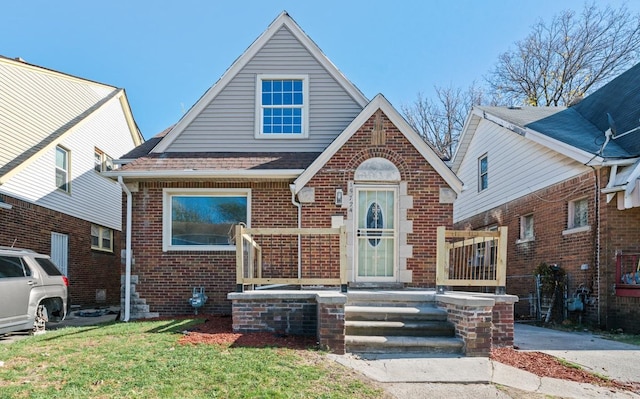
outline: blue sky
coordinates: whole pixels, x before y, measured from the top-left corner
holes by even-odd
[[[482,82],[495,63],[499,54],[513,47],[514,42],[525,37],[533,24],[541,18],[547,21],[563,9],[582,10],[584,2],[580,0],[417,0],[411,1],[351,0],[295,1],[263,0],[259,1],[231,0],[220,1],[188,0],[173,1],[114,0],[102,1],[80,0],[40,1],[23,0],[3,3],[0,27],[0,55],[13,58],[20,57],[31,63],[126,89],[135,118],[145,138],[149,138],[177,121],[269,25],[285,9],[328,57],[369,99],[382,92],[396,108],[412,102],[419,92],[432,97],[434,85],[466,87],[474,81]],[[640,0],[626,2],[629,11],[640,13]],[[624,0],[600,0],[598,4],[619,7]]]

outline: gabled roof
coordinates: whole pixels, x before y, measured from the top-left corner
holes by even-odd
[[[96,111],[114,99],[119,100],[132,133],[133,142],[137,145],[143,141],[134,121],[123,89],[87,80],[16,60],[0,56],[0,133],[0,184],[38,155],[54,145]]]
[[[289,16],[287,12],[283,11],[269,26],[229,68],[222,76],[189,110],[174,127],[157,145],[151,152],[159,153],[166,151],[169,146],[197,117],[216,97],[248,63],[282,27],[286,27],[294,36],[313,56],[359,105],[363,107],[369,102],[362,92],[342,74],[334,64],[329,60],[315,43],[310,39],[293,19]]]
[[[448,168],[444,162],[427,144],[396,110],[382,94],[378,94],[361,112],[349,125],[315,160],[294,182],[294,193],[298,193],[343,146],[378,109],[382,110],[389,119],[419,152],[424,158],[443,178],[447,183],[456,193],[460,193],[462,189],[462,183],[449,167]]]
[[[632,158],[640,156],[640,129],[634,133],[610,140],[602,150],[602,146],[605,141],[605,133],[610,127],[607,114],[611,114],[618,135],[640,127],[640,64],[637,64],[591,94],[577,104],[560,113],[529,124],[528,127],[591,153],[600,155],[605,158]]]

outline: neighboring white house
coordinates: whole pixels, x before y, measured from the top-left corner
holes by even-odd
[[[124,90],[27,63],[19,59],[0,57],[0,221],[3,227],[0,233],[0,245],[22,247],[49,254],[69,278],[71,302],[81,305],[104,301],[118,303],[120,279],[120,233],[122,229],[122,191],[117,183],[100,174],[113,168],[113,161],[144,141],[137,128]]]

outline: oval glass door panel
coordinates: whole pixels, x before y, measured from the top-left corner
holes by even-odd
[[[394,277],[395,261],[395,189],[359,189],[357,196],[357,277],[361,280],[376,280],[387,281]]]

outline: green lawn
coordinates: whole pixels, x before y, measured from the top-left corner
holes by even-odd
[[[89,327],[67,328],[24,339],[11,344],[0,345],[0,385],[0,398],[251,398],[380,398],[384,393],[355,376],[350,370],[329,361],[317,352],[275,348],[241,348],[210,345],[179,345],[180,332],[199,321],[189,320],[169,320],[163,321],[116,323]]]

